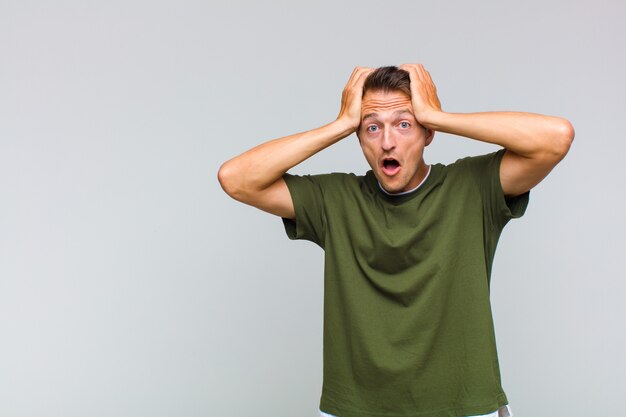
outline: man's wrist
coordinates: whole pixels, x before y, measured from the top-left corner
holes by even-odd
[[[430,110],[422,113],[416,118],[421,125],[428,129],[431,129],[436,131],[440,129],[442,125],[442,121],[446,118],[446,113],[442,111],[436,110]]]
[[[358,125],[355,126],[354,123],[344,118],[338,118],[330,124],[340,131],[343,137],[346,137],[353,133],[358,129]]]

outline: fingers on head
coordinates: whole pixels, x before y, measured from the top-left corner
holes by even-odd
[[[349,79],[344,89],[344,91],[346,91],[350,89],[355,85],[356,81],[359,77],[361,67],[355,67],[352,73],[351,74]]]
[[[428,81],[432,81],[432,79],[429,71],[426,70],[422,64],[416,64],[416,73],[420,79]]]
[[[374,70],[371,68],[359,66],[355,67],[352,73],[353,76],[364,72],[368,72]]]
[[[410,74],[413,70],[411,64],[402,64],[398,66],[398,68],[403,70],[409,73]]]
[[[363,84],[366,78],[373,70],[372,68],[364,67],[356,67],[351,78],[349,83],[350,87],[357,86],[355,85]]]
[[[355,67],[350,76],[348,84],[349,86],[353,80],[357,77],[361,67]]]
[[[402,64],[399,68],[404,70],[408,72],[411,78],[417,77],[420,78],[420,72],[421,70],[420,65],[422,64]]]

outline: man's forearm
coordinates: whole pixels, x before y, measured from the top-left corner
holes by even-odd
[[[250,193],[261,192],[281,178],[283,174],[293,167],[307,159],[318,152],[344,138],[355,130],[341,120],[336,120],[319,128],[277,139],[259,145],[224,163],[220,169],[219,176],[220,182],[228,194],[235,196]]]
[[[549,156],[559,157],[566,153],[574,134],[572,125],[567,120],[562,118],[531,113],[511,112],[454,113],[431,111],[418,121],[426,127],[434,130],[466,137],[485,142],[497,144],[521,156],[531,158]]]
[[[295,219],[295,209],[292,197],[286,183],[281,177],[290,169],[320,151],[355,132],[361,122],[361,104],[364,80],[373,69],[364,67],[356,67],[342,92],[341,107],[336,120],[316,129],[265,142],[222,164],[218,173],[218,180],[226,193],[237,200],[284,218]]]

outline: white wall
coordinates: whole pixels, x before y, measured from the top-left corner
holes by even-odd
[[[378,66],[420,61],[431,72],[446,112],[517,110],[567,117],[575,127],[576,138],[569,155],[533,193],[526,216],[509,224],[500,242],[493,271],[492,298],[503,384],[517,417],[613,415],[623,391],[626,307],[624,188],[625,35],[626,7],[621,1],[439,2],[255,2],[145,1],[102,2],[62,1],[4,1],[0,3],[0,417],[168,416],[316,416],[321,386],[322,342],[322,251],[311,243],[288,241],[280,220],[227,198],[215,178],[220,163],[263,141],[323,125],[338,115],[341,91],[355,65]],[[321,153],[292,171],[297,173],[364,172],[367,167],[353,136]],[[459,157],[489,151],[495,147],[439,133],[427,154],[427,162],[450,162]]]

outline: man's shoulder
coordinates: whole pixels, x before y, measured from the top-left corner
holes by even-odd
[[[468,164],[485,162],[491,160],[500,156],[505,152],[505,148],[501,148],[501,149],[483,154],[466,156],[459,158],[453,162],[447,165],[449,166],[456,165],[461,165]]]
[[[312,174],[296,174],[286,173],[284,176],[285,180],[289,182],[298,182],[305,181],[322,185],[335,184],[339,184],[352,185],[361,183],[365,179],[366,175],[358,175],[353,173],[339,172],[330,172],[332,173]]]
[[[371,194],[371,179],[368,180],[369,173],[362,175],[358,175],[354,173],[340,172],[330,172],[332,173],[298,175],[294,174],[285,174],[283,177],[291,193],[293,198],[306,194],[330,201],[343,201],[358,198],[364,194]]]
[[[499,150],[484,154],[462,157],[449,164],[443,164],[444,170],[449,173],[458,172],[466,172],[469,170],[481,170],[490,166],[499,165],[499,162],[504,154],[505,149],[499,149]]]

